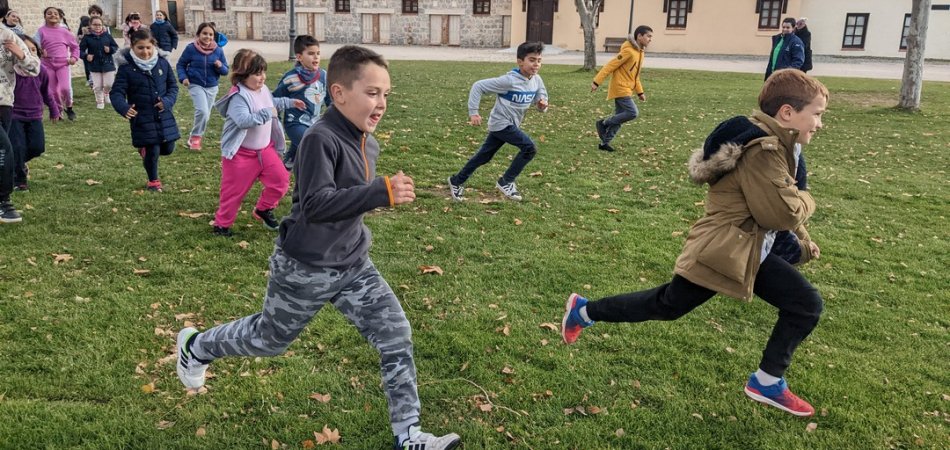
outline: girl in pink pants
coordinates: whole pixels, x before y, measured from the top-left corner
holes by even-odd
[[[222,171],[219,206],[214,219],[213,233],[223,236],[232,236],[231,229],[244,198],[257,180],[264,186],[252,216],[270,230],[278,230],[279,223],[273,211],[289,188],[289,174],[283,165],[281,155],[284,151],[285,139],[277,114],[278,110],[283,110],[291,106],[304,109],[303,101],[286,98],[273,98],[265,85],[267,64],[262,56],[250,50],[241,49],[236,53],[232,65],[231,80],[233,86],[225,97],[215,103],[215,109],[226,118],[221,138],[222,160]]]
[[[50,88],[54,96],[65,109],[67,117],[71,120],[75,120],[76,116],[72,108],[71,83],[70,65],[75,65],[80,55],[79,45],[76,38],[68,28],[61,26],[62,18],[57,7],[49,7],[44,10],[45,25],[40,27],[34,37],[43,50],[42,66],[48,72]]]

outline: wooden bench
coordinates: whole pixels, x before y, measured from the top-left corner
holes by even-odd
[[[605,39],[604,46],[605,52],[615,53],[619,52],[621,45],[628,39],[625,37],[607,37]]]

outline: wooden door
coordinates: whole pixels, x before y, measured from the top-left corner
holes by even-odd
[[[430,15],[430,27],[429,32],[430,38],[429,43],[432,45],[441,45],[442,41],[442,33],[443,28],[442,24],[443,20],[443,16],[439,15]]]
[[[249,35],[248,31],[251,30],[251,34],[253,32],[251,26],[247,12],[236,12],[237,34],[237,38],[240,40],[247,40]],[[246,26],[241,26],[242,23]]]
[[[527,23],[527,41],[541,41],[547,44],[551,44],[553,36],[554,0],[528,0]]]
[[[447,26],[448,30],[447,29],[448,36],[446,41],[448,45],[456,46],[460,45],[460,20],[461,16],[455,15],[451,15],[448,22]]]

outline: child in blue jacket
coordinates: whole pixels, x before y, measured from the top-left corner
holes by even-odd
[[[132,145],[138,149],[148,178],[146,189],[150,191],[161,192],[162,186],[158,172],[159,155],[169,155],[174,151],[175,141],[181,137],[172,111],[178,94],[178,89],[173,69],[166,59],[160,55],[155,41],[147,29],[141,29],[130,33],[131,48],[121,50],[115,59],[118,64],[116,79],[110,94],[111,103],[116,112],[130,121]]]
[[[320,67],[320,49],[319,42],[310,35],[301,35],[294,40],[294,49],[297,61],[294,67],[284,74],[273,93],[274,98],[283,98],[298,99],[304,102],[306,109],[302,110],[290,109],[284,112],[283,124],[286,134],[290,136],[291,144],[284,156],[283,161],[287,170],[291,170],[296,156],[297,148],[303,135],[314,122],[320,118],[322,105],[330,105],[330,97],[327,93],[326,82],[326,71]]]
[[[155,12],[155,19],[149,28],[157,42],[159,48],[166,52],[171,52],[177,48],[179,39],[178,34],[175,28],[171,23],[167,21],[167,14],[160,10]]]
[[[201,149],[202,137],[206,130],[218,89],[220,77],[229,74],[229,68],[223,51],[215,40],[215,30],[213,24],[205,22],[199,25],[195,40],[186,47],[178,61],[177,66],[178,79],[188,90],[194,105],[194,122],[188,142],[189,148],[196,151]]]
[[[95,17],[90,19],[89,32],[83,36],[80,46],[80,56],[86,64],[96,99],[97,109],[103,109],[105,102],[109,102],[109,94],[115,78],[116,67],[114,61],[114,56],[119,48],[117,43],[110,34],[108,34],[101,18]]]

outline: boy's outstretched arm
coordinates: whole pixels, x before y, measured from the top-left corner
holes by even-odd
[[[480,80],[474,83],[470,91],[468,105],[470,124],[477,125],[481,125],[481,117],[479,114],[479,107],[482,95],[486,93],[490,93],[501,94],[507,92],[513,86],[508,75],[502,75],[502,76],[494,78]]]

